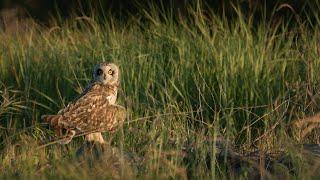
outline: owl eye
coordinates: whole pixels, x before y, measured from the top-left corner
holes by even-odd
[[[103,70],[101,69],[99,69],[96,71],[96,75],[99,76],[103,74]]]
[[[113,71],[110,69],[108,72],[109,75],[113,75]]]

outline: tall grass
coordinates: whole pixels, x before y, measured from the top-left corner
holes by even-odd
[[[221,136],[239,152],[254,151],[258,149],[265,152],[270,152],[282,149],[294,160],[291,170],[279,165],[284,174],[297,177],[314,176],[317,171],[310,170],[292,144],[317,142],[318,138],[317,132],[305,139],[298,139],[296,130],[291,126],[292,120],[318,112],[319,95],[319,24],[309,29],[307,25],[297,23],[294,27],[285,22],[277,24],[262,21],[259,25],[253,25],[252,18],[246,18],[238,11],[238,18],[228,23],[225,18],[216,16],[204,16],[200,8],[195,8],[188,16],[175,21],[173,17],[157,10],[151,11],[142,11],[145,15],[140,19],[132,17],[126,24],[106,18],[101,25],[92,17],[77,17],[49,28],[32,25],[22,33],[9,36],[4,32],[0,33],[0,72],[1,82],[0,129],[1,149],[0,178],[17,177],[27,178],[44,177],[77,178],[104,177],[171,178],[227,178],[232,172],[227,166],[215,159],[215,140]],[[124,127],[114,134],[104,133],[111,143],[110,149],[118,149],[119,154],[112,153],[92,168],[75,160],[75,151],[81,144],[83,138],[78,138],[67,146],[53,145],[38,149],[39,144],[52,140],[52,134],[39,117],[43,114],[51,114],[55,113],[81,92],[83,87],[90,81],[92,68],[97,63],[102,61],[111,61],[119,65],[121,70],[121,89],[117,102],[130,110]],[[244,168],[235,175],[246,178],[250,170]],[[122,159],[128,156],[135,160],[123,163]]]

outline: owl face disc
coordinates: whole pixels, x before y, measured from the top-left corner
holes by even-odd
[[[93,74],[93,78],[95,82],[99,82],[106,85],[115,85],[118,83],[119,77],[119,70],[118,66],[112,63],[105,63],[105,62],[97,65],[94,69]]]

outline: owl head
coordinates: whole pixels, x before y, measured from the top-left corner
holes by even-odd
[[[99,82],[106,85],[118,85],[119,81],[119,75],[120,77],[119,71],[119,67],[116,65],[112,63],[103,62],[95,66],[93,73],[93,78],[94,82]]]

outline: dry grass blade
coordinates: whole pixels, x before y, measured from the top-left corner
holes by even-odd
[[[13,90],[10,88],[6,87],[3,85],[1,86],[2,90],[0,90],[0,116],[4,115],[5,114],[10,114],[21,111],[22,110],[27,108],[24,104],[24,103],[19,96],[22,94],[18,91]]]
[[[302,128],[302,127],[311,123],[319,123],[319,127],[320,125],[320,113],[315,114],[317,115],[312,116],[297,120],[293,121],[293,125],[297,127],[298,128]]]
[[[320,128],[320,113],[315,114],[317,115],[312,116],[297,120],[293,121],[293,127],[298,129],[299,131],[299,136],[300,140],[304,139],[307,135],[311,133],[314,129],[319,128]]]

